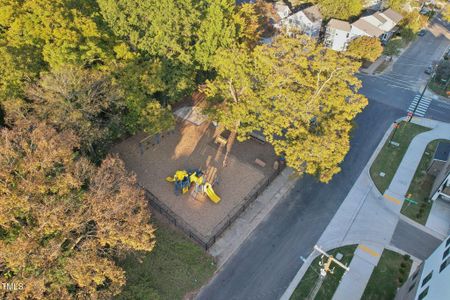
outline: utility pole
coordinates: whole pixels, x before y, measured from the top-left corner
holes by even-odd
[[[318,263],[321,267],[319,277],[315,285],[311,291],[310,292],[307,298],[309,300],[313,300],[316,296],[320,288],[328,273],[333,275],[334,271],[334,267],[331,269],[330,267],[332,263],[334,263],[343,268],[346,272],[349,271],[349,268],[336,259],[331,255],[329,255],[326,251],[322,250],[319,246],[315,245],[313,250],[315,250],[322,254],[322,261]],[[326,257],[326,261],[323,260],[324,257]]]

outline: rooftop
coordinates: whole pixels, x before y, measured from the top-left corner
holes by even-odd
[[[335,19],[331,19],[326,26],[331,28],[349,32],[351,30],[351,26],[348,22]]]
[[[378,37],[382,35],[384,32],[384,31],[366,21],[362,19],[360,19],[356,21],[351,25],[363,31],[369,35],[370,36],[374,36]]]
[[[389,8],[381,13],[381,14],[385,16],[397,24],[403,19],[403,16],[395,11]]]
[[[315,6],[311,6],[301,11],[306,15],[307,18],[313,22],[319,21],[323,19],[323,17],[317,5],[313,5]]]
[[[446,161],[449,159],[450,155],[450,143],[444,142],[440,142],[437,147],[433,158],[435,160]]]

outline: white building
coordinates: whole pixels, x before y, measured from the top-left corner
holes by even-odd
[[[283,21],[283,25],[286,25],[288,29],[296,29],[305,34],[311,37],[316,38],[319,36],[322,24],[323,17],[322,16],[317,5],[315,5],[299,11],[290,15]]]
[[[323,18],[317,6],[311,6],[305,9],[292,13],[288,6],[282,2],[278,2],[274,4],[275,10],[280,20],[276,20],[275,27],[280,30],[284,27],[287,31],[287,33],[292,33],[295,31],[301,32],[314,38],[318,37],[321,29],[322,23]]]
[[[450,236],[442,242],[442,243],[417,269],[413,274],[398,291],[395,300],[431,300],[450,299]]]
[[[291,13],[291,11],[289,7],[281,1],[277,2],[274,5],[275,10],[279,18],[280,19],[275,21],[277,21],[276,25],[280,26],[281,24],[280,20],[281,21],[287,18]]]
[[[324,41],[325,46],[337,51],[344,51],[347,47],[350,40],[351,26],[348,22],[335,19],[331,19],[327,25]]]
[[[396,25],[400,22],[403,17],[399,14],[391,9],[388,9],[382,12],[376,12],[370,15],[362,17],[351,24],[343,21],[332,19],[327,25],[325,40],[325,45],[328,47],[338,51],[344,51],[349,43],[354,39],[361,36],[378,37],[382,42],[386,42],[393,34],[397,28]],[[347,31],[350,34],[346,34]]]

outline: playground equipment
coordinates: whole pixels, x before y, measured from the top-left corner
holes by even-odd
[[[195,183],[195,190],[198,192],[205,192],[208,197],[215,203],[218,203],[221,199],[214,191],[211,184],[206,182],[203,176],[203,172],[197,169],[195,170],[177,170],[174,175],[174,176],[166,178],[166,181],[175,183],[175,193],[176,195],[187,193],[192,183]]]

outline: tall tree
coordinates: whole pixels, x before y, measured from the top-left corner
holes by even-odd
[[[332,0],[317,0],[320,10],[322,14],[325,18],[334,18],[344,20],[348,20],[349,18],[358,16],[361,12],[363,8],[362,4],[362,0],[344,0],[340,1]]]
[[[4,105],[10,124],[19,118],[32,116],[47,123],[60,131],[69,129],[75,132],[80,138],[82,154],[88,154],[92,157],[98,157],[97,151],[103,152],[107,143],[121,134],[121,115],[125,109],[124,99],[118,86],[112,82],[112,78],[94,70],[88,70],[69,66],[62,70],[42,75],[37,83],[29,85],[25,92],[27,101],[22,101],[21,105],[17,106],[17,101],[8,101]],[[20,108],[22,114],[17,115]]]
[[[361,36],[351,41],[346,52],[348,54],[356,58],[371,61],[375,61],[381,55],[383,51],[383,47],[380,41],[377,37],[373,37]]]
[[[236,31],[236,26],[233,21],[233,17],[235,8],[235,1],[231,0],[212,0],[206,11],[205,18],[200,27],[198,33],[198,40],[195,46],[195,50],[196,60],[206,69],[211,68],[211,61],[218,48],[228,48],[237,42]]]
[[[317,175],[321,181],[327,182],[340,170],[339,166],[349,149],[349,141],[353,118],[363,109],[367,102],[364,96],[356,93],[362,83],[354,76],[361,64],[341,54],[324,48],[305,36],[298,38],[279,37],[270,45],[257,46],[252,54],[237,50],[222,54],[216,58],[218,77],[213,82],[208,82],[206,90],[216,111],[212,111],[215,117],[230,129],[237,131],[241,140],[248,138],[248,134],[254,130],[262,130],[268,140],[274,147],[277,154],[285,156],[287,163],[299,172]]]
[[[205,4],[204,1],[184,0],[146,0],[142,1],[130,0],[98,0],[99,5],[103,16],[113,30],[118,36],[123,37],[133,46],[150,54],[156,56],[179,60],[186,64],[192,62],[192,52],[193,42],[196,33],[200,25],[200,15]]]
[[[11,130],[3,128],[0,132],[0,275],[8,282],[23,283],[24,290],[0,290],[1,299],[53,299],[108,298],[118,293],[125,282],[124,272],[114,264],[113,256],[132,250],[150,251],[154,245],[154,230],[149,223],[149,211],[142,191],[136,187],[136,179],[125,171],[124,164],[116,157],[110,156],[97,168],[85,159],[73,154],[73,149],[79,147],[78,137],[67,131],[58,132],[45,124],[22,120]]]

